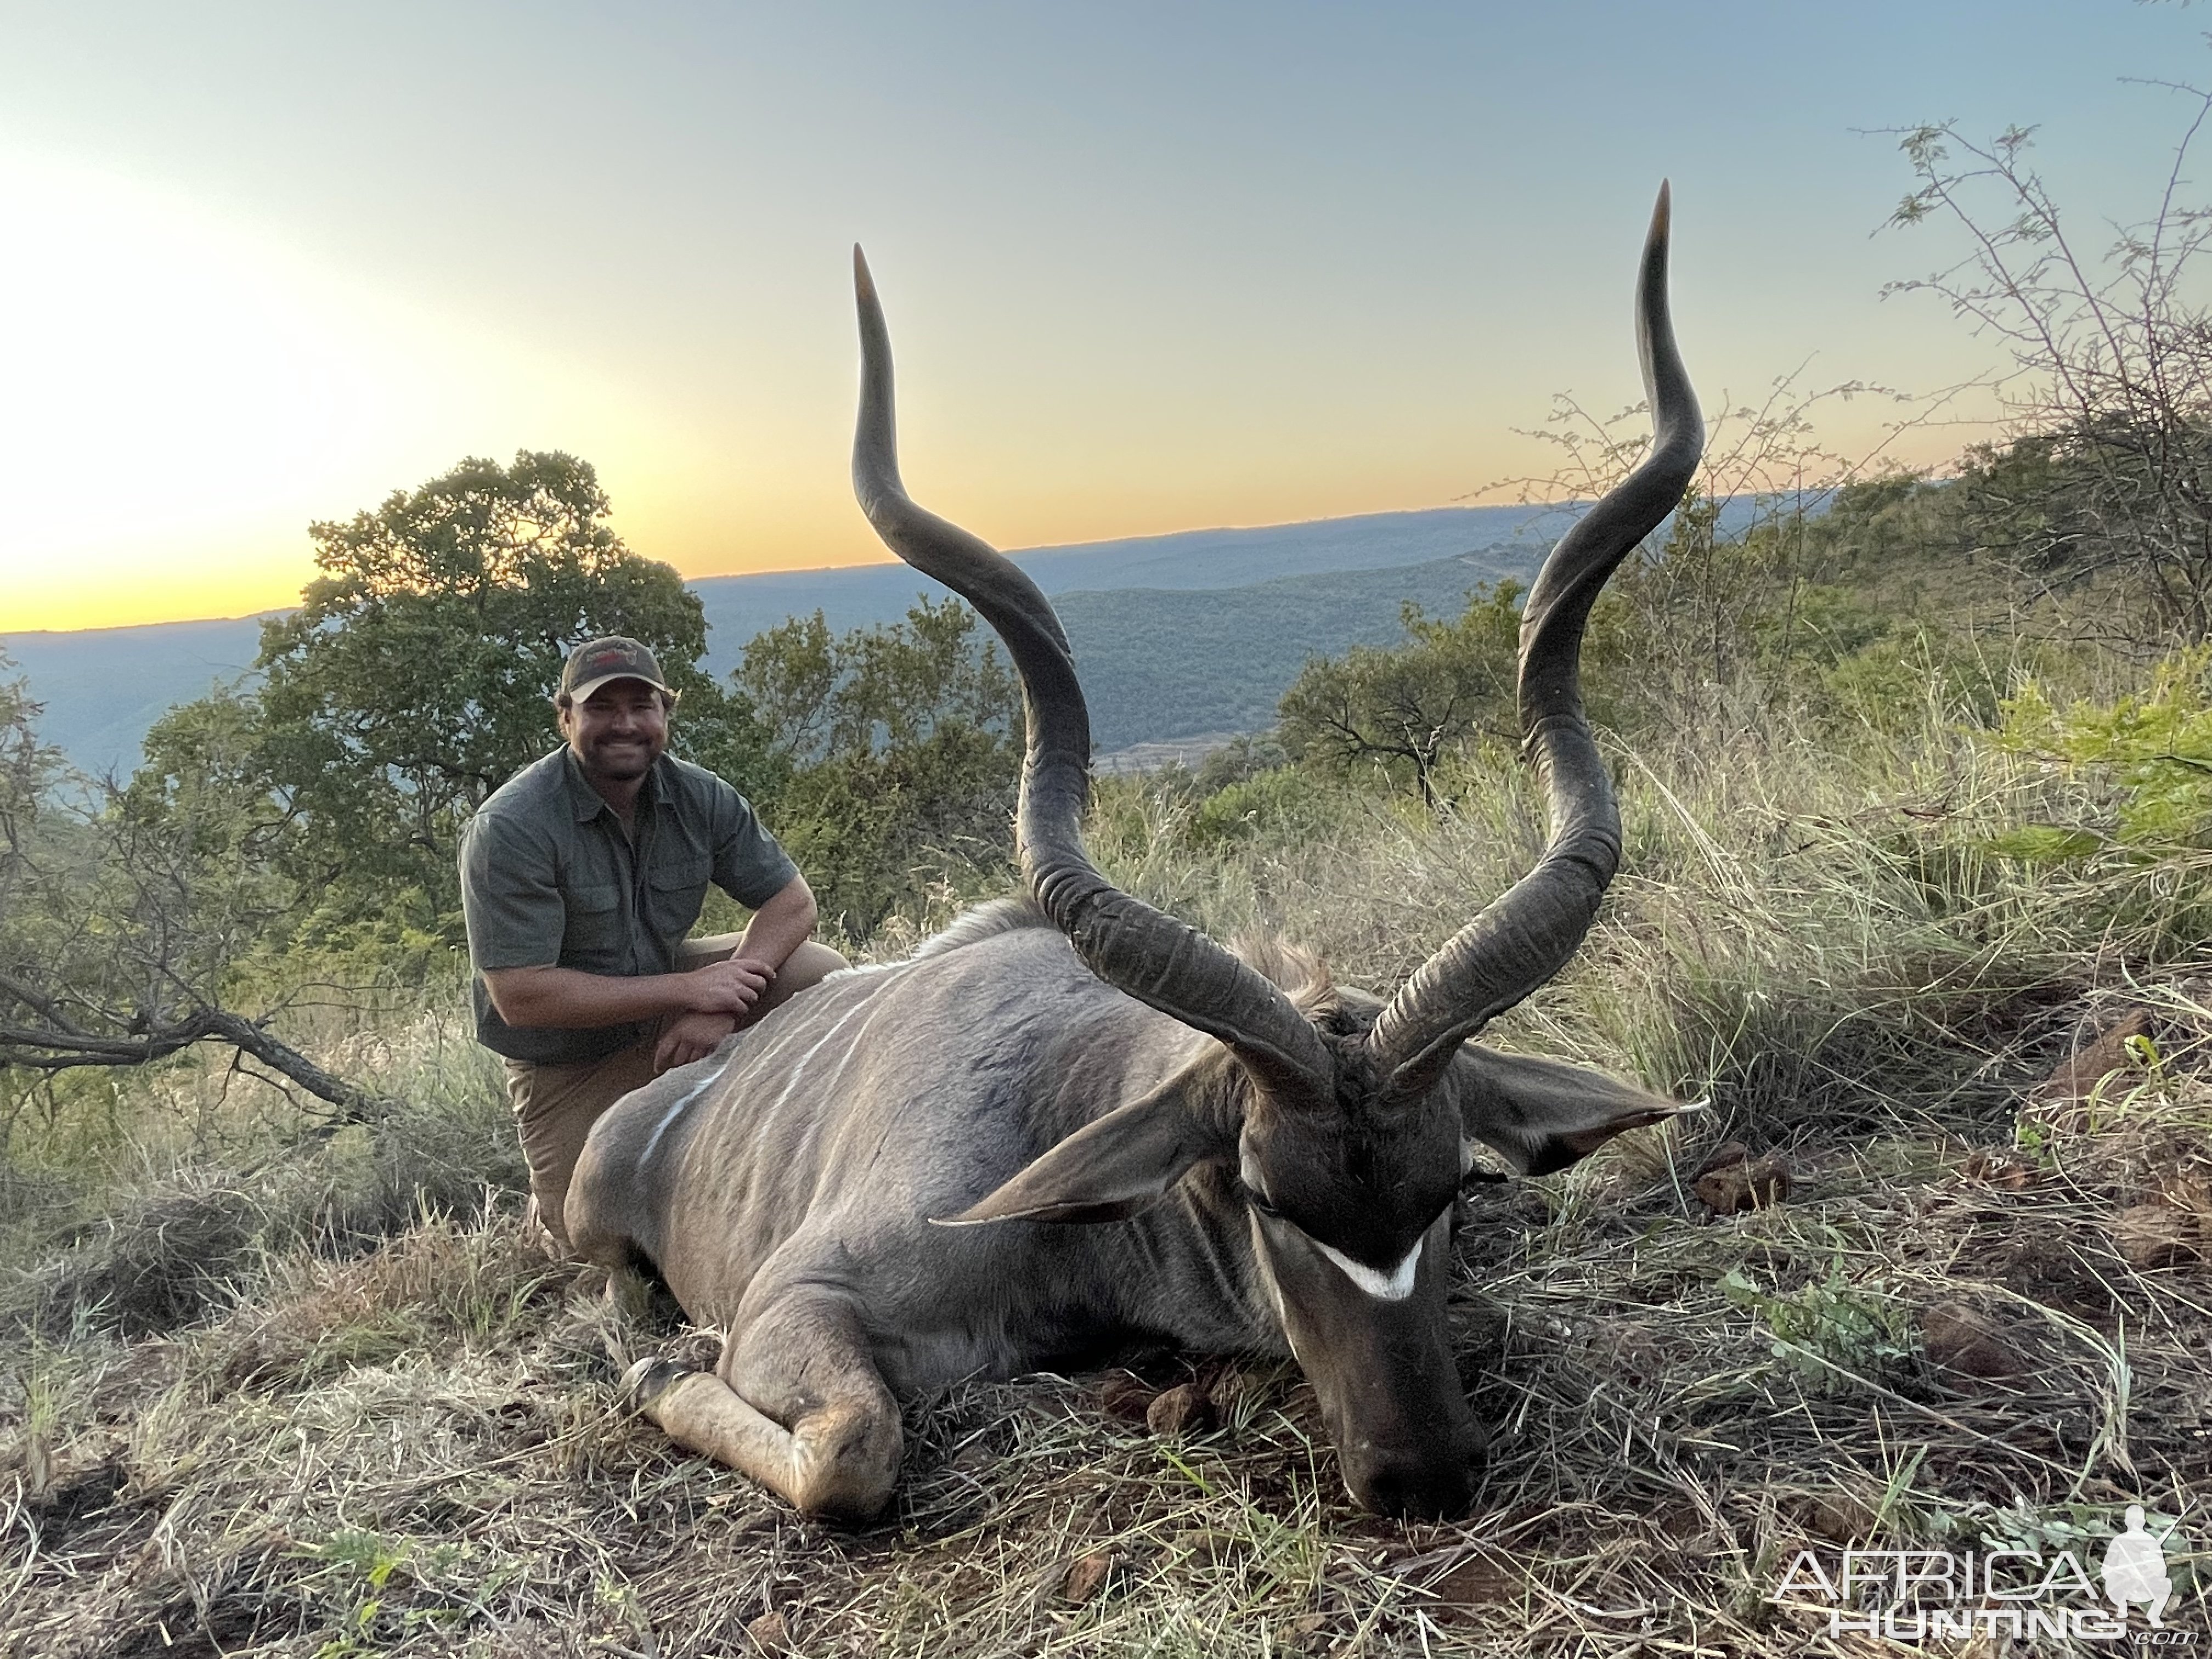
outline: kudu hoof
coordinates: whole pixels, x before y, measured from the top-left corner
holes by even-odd
[[[627,1414],[646,1413],[672,1386],[690,1373],[690,1369],[665,1356],[649,1356],[633,1364],[623,1376],[617,1392],[617,1407]]]

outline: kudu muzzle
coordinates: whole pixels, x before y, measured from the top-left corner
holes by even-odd
[[[1330,1438],[1338,1449],[1345,1483],[1356,1502],[1382,1514],[1436,1517],[1457,1516],[1469,1506],[1483,1467],[1486,1442],[1464,1396],[1448,1338],[1445,1304],[1450,1261],[1452,1222],[1449,1209],[1425,1232],[1402,1297],[1358,1284],[1310,1241],[1285,1222],[1255,1213],[1252,1220],[1264,1270],[1272,1281],[1291,1349],[1316,1393]]]

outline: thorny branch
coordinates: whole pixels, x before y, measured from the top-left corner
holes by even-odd
[[[1948,267],[1889,287],[1888,293],[1930,292],[1973,327],[2002,343],[2011,365],[1996,380],[2011,431],[2009,448],[1988,450],[1964,475],[1986,549],[2060,587],[2094,585],[2132,600],[2152,631],[2193,641],[2212,635],[2212,312],[2190,300],[2190,268],[2212,237],[2212,206],[2183,201],[2186,157],[2212,115],[2212,93],[2170,82],[2152,82],[2194,102],[2148,220],[2106,223],[2111,240],[2100,253],[2087,249],[2028,160],[2035,130],[2018,126],[1978,143],[1948,123],[1913,128],[1897,135],[1918,183],[1891,216],[1899,227],[1942,220],[1965,234],[1968,252]],[[2033,489],[2008,488],[2008,469]]]

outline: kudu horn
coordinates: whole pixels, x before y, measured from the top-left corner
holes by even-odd
[[[1662,183],[1642,257],[1636,314],[1639,357],[1655,428],[1651,451],[1629,477],[1592,507],[1553,548],[1527,598],[1521,628],[1517,705],[1524,748],[1545,786],[1552,830],[1537,866],[1450,939],[1393,995],[1373,1026],[1369,1044],[1394,1096],[1418,1095],[1433,1085],[1462,1043],[1559,972],[1584,938],[1620,858],[1620,824],[1610,781],[1585,717],[1580,681],[1580,650],[1589,611],[1604,583],[1622,560],[1682,501],[1701,456],[1705,433],[1698,403],[1675,345],[1668,306],[1668,189]]]
[[[902,560],[963,595],[1005,641],[1024,687],[1028,740],[1017,814],[1017,843],[1026,887],[1095,974],[1127,994],[1222,1042],[1279,1098],[1319,1105],[1330,1098],[1331,1068],[1314,1027],[1273,984],[1208,937],[1115,887],[1087,858],[1079,829],[1088,795],[1091,739],[1086,707],[1064,632],[1048,600],[1028,575],[979,538],[916,505],[904,490],[897,465],[891,352],[886,325],[865,258],[855,246],[854,271],[862,349],[862,383],[853,468],[858,501],[876,532]]]

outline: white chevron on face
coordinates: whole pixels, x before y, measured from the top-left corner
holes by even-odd
[[[1418,1239],[1404,1260],[1387,1276],[1316,1239],[1315,1247],[1364,1293],[1378,1300],[1400,1301],[1410,1295],[1425,1237]]]

